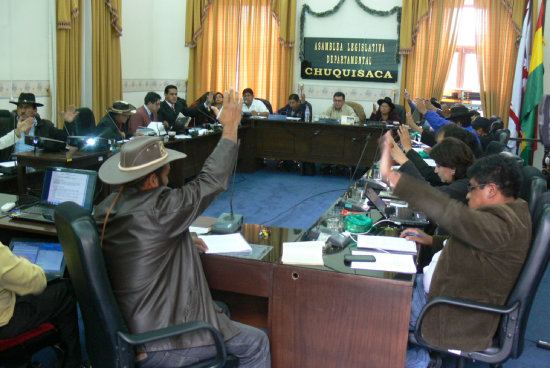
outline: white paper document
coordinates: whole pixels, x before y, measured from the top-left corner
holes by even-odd
[[[411,254],[417,254],[416,242],[408,240],[404,238],[385,236],[360,235],[358,236],[357,247],[359,248],[378,249],[390,252],[406,253]]]
[[[436,165],[436,164],[435,160],[430,158],[426,158],[425,160],[424,158],[425,163],[432,167],[435,167]]]
[[[209,249],[204,253],[209,253],[213,254],[220,253],[234,253],[251,252],[252,249],[248,243],[239,232],[234,234],[218,235],[207,235],[199,236],[199,238],[203,239]]]
[[[325,243],[321,241],[308,241],[304,242],[287,242],[283,243],[283,249],[282,262],[285,264],[308,265],[324,265],[323,258],[323,248]]]
[[[375,257],[375,262],[351,262],[351,268],[357,269],[381,271],[395,272],[411,274],[417,273],[416,266],[412,255],[374,252],[357,250],[353,250],[351,255],[371,255]]]

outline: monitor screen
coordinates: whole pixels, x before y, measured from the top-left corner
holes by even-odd
[[[82,170],[62,168],[47,168],[44,179],[44,184],[42,190],[42,202],[55,205],[68,201],[72,201],[85,208],[91,210],[93,205],[94,191],[97,178],[97,172],[88,170]]]
[[[10,245],[13,254],[23,257],[29,260],[30,262],[39,266],[43,269],[45,273],[52,273],[61,274],[64,266],[64,255],[60,244],[41,241],[29,240],[13,239]]]

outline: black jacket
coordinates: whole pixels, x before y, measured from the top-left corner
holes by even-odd
[[[173,110],[170,106],[166,101],[163,101],[158,112],[158,117],[160,121],[167,121],[171,129],[176,119],[180,112],[184,115],[190,117],[198,117],[199,113],[196,108],[189,108],[186,103],[185,99],[179,98],[175,104],[175,108]]]

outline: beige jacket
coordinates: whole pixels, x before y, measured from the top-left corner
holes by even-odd
[[[39,294],[46,288],[47,283],[44,271],[38,266],[31,263],[25,258],[14,255],[7,246],[0,243],[0,326],[6,325],[10,320],[13,315],[16,297],[16,295]]]

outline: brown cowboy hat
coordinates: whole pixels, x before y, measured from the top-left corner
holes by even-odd
[[[386,97],[382,99],[380,99],[377,101],[378,105],[381,105],[383,103],[387,103],[391,109],[392,110],[396,109],[395,108],[395,106],[392,101],[390,97]]]
[[[136,109],[133,105],[121,100],[117,101],[115,101],[112,106],[107,108],[107,112],[111,112],[113,113],[130,115],[135,113]]]
[[[9,102],[16,105],[23,104],[30,104],[34,106],[34,107],[38,107],[43,106],[43,104],[36,102],[36,98],[34,94],[32,93],[28,93],[22,92],[19,96],[17,101],[11,101]]]
[[[166,149],[162,141],[159,137],[139,136],[133,138],[122,146],[120,151],[108,159],[100,168],[98,173],[101,180],[106,183],[115,185],[129,183],[145,176],[173,161],[180,159],[185,158],[186,154],[170,149]]]

